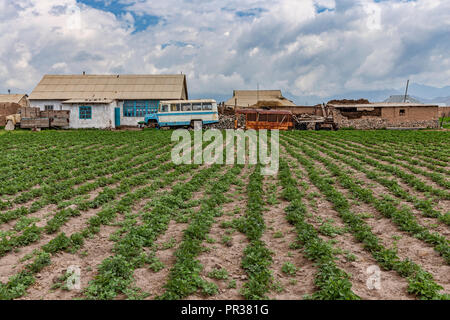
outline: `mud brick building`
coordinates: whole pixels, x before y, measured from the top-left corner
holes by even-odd
[[[370,103],[368,104],[328,104],[334,114],[334,118],[340,128],[369,129],[380,129],[392,127],[411,128],[439,128],[439,107],[436,105],[428,104],[406,103]]]

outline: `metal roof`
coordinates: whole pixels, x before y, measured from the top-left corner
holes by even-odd
[[[27,95],[25,94],[0,94],[0,103],[18,103],[25,97],[27,97]]]
[[[95,99],[129,100],[159,100],[188,99],[186,80],[186,75],[45,75],[30,95],[29,100],[58,100],[81,99]]]
[[[336,108],[382,108],[409,107],[438,107],[437,105],[431,104],[408,103],[388,103],[385,102],[381,103],[359,104],[329,104],[329,106]]]
[[[226,101],[224,105],[230,106],[247,107],[252,106],[262,101],[267,102],[271,102],[279,106],[295,106],[295,104],[291,101],[282,96],[281,90],[235,90],[233,93],[233,97]]]

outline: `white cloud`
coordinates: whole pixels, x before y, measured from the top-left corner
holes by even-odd
[[[377,3],[367,0],[344,1],[324,0],[240,0],[218,1],[190,0],[143,1],[125,0],[121,2],[131,4],[127,12],[118,15],[77,4],[75,0],[20,0],[16,1],[0,0],[0,92],[9,88],[30,92],[44,74],[60,72],[69,73],[187,73],[190,96],[230,96],[233,89],[254,88],[258,82],[262,89],[280,88],[287,94],[298,98],[300,104],[302,96],[329,96],[356,90],[376,90],[402,86],[405,79],[410,78],[428,85],[450,85],[450,2],[443,0],[408,2],[395,0]],[[134,9],[139,13],[161,17],[160,22],[144,31],[134,33],[136,20],[131,13]],[[317,7],[330,9],[319,13]]]

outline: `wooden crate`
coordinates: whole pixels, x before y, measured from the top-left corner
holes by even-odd
[[[70,116],[70,111],[68,110],[48,110],[44,111],[40,111],[40,117],[43,118],[51,118],[49,119],[56,118],[64,118],[68,119]]]
[[[22,118],[20,124],[21,128],[49,128],[50,124],[49,118],[34,118],[36,119],[30,118]]]
[[[53,127],[68,127],[69,125],[69,119],[67,118],[54,118],[50,119],[50,126]]]
[[[19,113],[20,113],[22,118],[31,119],[39,118],[40,116],[40,110],[39,108],[29,107],[23,107],[19,109]]]

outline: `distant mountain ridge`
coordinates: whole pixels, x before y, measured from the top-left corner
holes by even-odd
[[[297,103],[299,105],[311,105],[319,103],[324,103],[331,100],[354,99],[356,100],[361,99],[366,99],[372,102],[384,102],[392,96],[397,96],[404,97],[405,89],[401,88],[402,89],[390,89],[366,91],[353,91],[342,94],[327,97],[309,96],[293,96],[287,92],[285,96]],[[446,86],[441,88],[433,87],[415,83],[411,83],[408,90],[408,96],[413,99],[422,103],[430,103],[441,104],[450,106],[450,86]]]
[[[424,103],[418,99],[412,97],[408,95],[406,96],[406,100],[404,95],[392,95],[387,99],[382,102],[393,103],[404,103],[402,102],[411,103]]]

